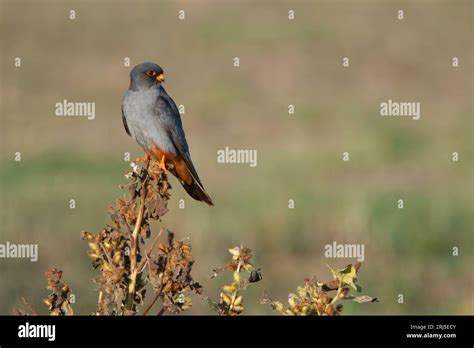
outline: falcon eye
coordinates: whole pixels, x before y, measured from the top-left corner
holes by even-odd
[[[156,75],[156,72],[154,70],[150,70],[146,72],[147,75],[152,77]]]

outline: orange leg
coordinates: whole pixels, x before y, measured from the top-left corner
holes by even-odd
[[[165,156],[163,154],[161,160],[162,161],[158,161],[154,162],[154,165],[157,165],[158,168],[162,170],[165,174],[166,175],[168,175],[168,172],[166,168]]]
[[[168,175],[168,172],[166,168],[165,156],[163,155],[161,160],[159,164],[159,168],[161,168],[165,174],[166,175]]]

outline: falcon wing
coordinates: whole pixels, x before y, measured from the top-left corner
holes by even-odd
[[[172,141],[185,163],[191,174],[202,188],[202,183],[192,162],[191,157],[182,124],[180,115],[177,106],[169,95],[168,95],[163,88],[157,99],[157,105],[161,105],[161,113],[157,109],[156,113],[160,115],[160,119],[164,125]],[[166,115],[168,117],[162,117]]]
[[[130,136],[131,136],[131,134],[128,127],[126,119],[124,113],[123,108],[123,104],[121,108],[122,114],[122,118],[123,124],[127,134]]]

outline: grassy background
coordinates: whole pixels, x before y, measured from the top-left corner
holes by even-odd
[[[473,114],[472,1],[258,1],[21,1],[1,0],[1,69],[0,242],[39,244],[39,261],[0,259],[0,315],[20,306],[20,296],[26,296],[37,309],[45,309],[40,302],[46,294],[42,272],[53,266],[62,269],[76,296],[75,313],[87,314],[93,311],[96,298],[86,243],[80,240],[80,230],[97,231],[108,222],[105,209],[123,194],[118,188],[129,165],[122,158],[128,150],[134,158],[142,153],[123,129],[120,110],[121,98],[129,84],[129,68],[122,65],[124,57],[131,57],[132,65],[151,60],[165,67],[167,93],[187,108],[183,120],[195,165],[216,205],[213,209],[190,199],[174,178],[170,211],[154,229],[164,226],[191,241],[196,262],[193,272],[209,296],[217,298],[223,279],[208,279],[213,268],[221,266],[228,257],[227,248],[243,243],[254,249],[256,265],[262,267],[264,280],[248,290],[245,302],[249,314],[271,313],[258,302],[264,287],[274,298],[282,300],[306,277],[315,274],[322,279],[331,277],[326,262],[337,268],[355,260],[324,259],[325,243],[364,243],[366,256],[359,280],[366,293],[380,298],[380,303],[371,305],[348,304],[345,312],[359,314],[465,314],[474,312],[472,260],[473,248]],[[379,103],[386,100],[421,101],[421,120],[379,117]],[[96,120],[54,116],[54,104],[63,100],[96,102]],[[226,147],[258,150],[258,167],[216,163],[216,151]],[[206,305],[197,297],[191,313],[210,313]],[[396,20],[396,10],[405,9],[405,21]],[[452,56],[460,57],[460,68],[451,67]],[[289,8],[297,13],[294,22],[286,19]],[[344,55],[350,57],[350,68],[341,68]],[[14,57],[22,57],[22,68],[13,67]],[[460,152],[460,162],[451,162],[452,151]],[[76,21],[68,20],[68,10],[76,9]],[[296,114],[287,115],[288,104],[295,104]],[[186,20],[178,20],[178,10],[186,10]],[[178,209],[178,199],[186,199],[186,209]],[[460,247],[460,256],[452,257],[452,246]],[[343,151],[350,152],[350,162],[342,162]],[[406,209],[400,210],[395,204],[403,197]],[[240,68],[233,68],[233,57],[240,57]],[[404,294],[405,304],[397,304],[397,294]],[[289,198],[296,201],[293,211],[287,207]],[[69,209],[69,199],[76,199],[76,209]],[[22,153],[22,162],[13,161],[16,152]]]

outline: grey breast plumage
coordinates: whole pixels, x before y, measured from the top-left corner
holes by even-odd
[[[153,87],[146,90],[142,90],[134,91],[129,89],[124,96],[122,104],[122,111],[130,134],[135,141],[144,149],[151,149],[154,144],[164,151],[176,154],[176,148],[171,139],[169,133],[168,124],[172,123],[167,120],[163,120],[163,118],[173,117],[173,115],[161,115],[157,107],[157,102],[160,98],[160,93],[162,88]]]

